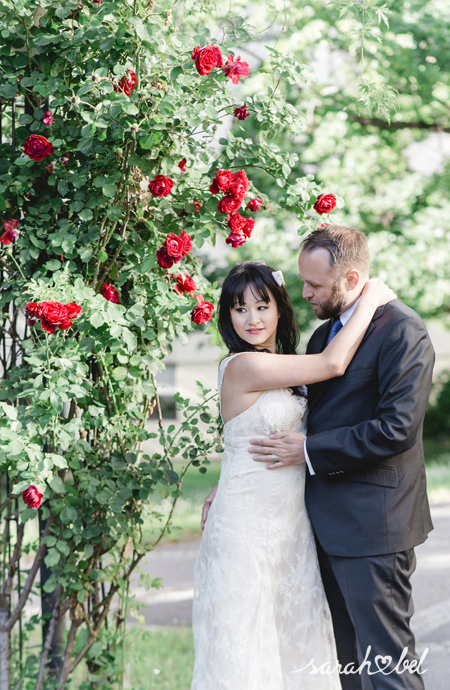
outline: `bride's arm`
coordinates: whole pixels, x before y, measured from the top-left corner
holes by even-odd
[[[396,298],[392,290],[378,279],[372,279],[366,284],[359,302],[352,316],[321,354],[309,355],[281,355],[265,353],[246,353],[233,359],[229,364],[226,372],[229,384],[245,393],[310,384],[327,380],[344,374],[360,344],[377,308]]]

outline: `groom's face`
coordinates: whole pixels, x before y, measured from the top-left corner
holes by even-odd
[[[337,279],[330,265],[328,250],[322,249],[317,249],[311,252],[301,252],[299,258],[299,276],[304,282],[302,295],[310,304],[316,317],[323,320],[335,317],[341,313],[347,302],[347,298],[345,290],[345,278]]]

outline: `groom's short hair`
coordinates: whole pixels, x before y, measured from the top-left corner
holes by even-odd
[[[370,254],[367,239],[363,232],[356,228],[339,225],[330,224],[319,228],[308,235],[301,243],[301,251],[309,253],[317,249],[324,249],[328,251],[330,258],[330,265],[339,277],[353,268],[357,268],[364,273],[369,273],[370,261]]]

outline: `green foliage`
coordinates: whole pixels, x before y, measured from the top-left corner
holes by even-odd
[[[170,233],[188,233],[197,249],[207,242],[214,244],[230,232],[209,187],[219,167],[247,171],[254,196],[259,196],[258,172],[271,177],[281,194],[268,205],[273,212],[289,207],[308,229],[318,218],[311,208],[320,189],[311,175],[292,178],[299,157],[275,143],[281,131],[285,137],[299,136],[305,124],[296,107],[285,99],[288,88],[305,88],[312,70],[273,46],[270,51],[271,84],[259,89],[247,102],[256,128],[250,137],[231,131],[217,139],[217,130],[238,105],[228,78],[220,68],[200,77],[190,52],[214,42],[225,56],[236,51],[233,43],[259,38],[259,32],[241,17],[219,16],[212,23],[201,4],[181,21],[184,3],[172,8],[136,0],[77,3],[72,0],[5,0],[0,17],[0,48],[3,140],[0,149],[0,206],[4,221],[19,220],[19,237],[1,248],[2,290],[0,296],[3,377],[0,390],[0,471],[2,475],[3,546],[5,553],[20,554],[21,547],[52,570],[42,589],[52,595],[55,619],[68,612],[71,621],[58,682],[62,689],[81,660],[86,659],[93,687],[101,677],[108,687],[122,676],[121,641],[127,612],[129,579],[144,555],[170,531],[186,470],[207,472],[209,453],[220,451],[215,421],[215,394],[201,388],[198,403],[176,396],[181,420],[168,428],[160,417],[159,450],[151,455],[141,453],[141,443],[153,437],[145,426],[151,410],[160,409],[155,380],[176,338],[186,343],[195,299],[175,292],[177,273],[192,276],[199,292],[215,303],[218,289],[203,276],[200,257],[192,250],[169,271],[160,267],[155,256]],[[82,312],[67,329],[49,333],[24,321],[26,302],[78,303]],[[46,668],[47,644],[41,657],[28,655],[23,687],[54,687]],[[43,489],[41,549],[33,527],[34,510],[16,499],[31,483]],[[47,139],[54,151],[37,162],[23,148],[32,134]],[[154,175],[164,175],[175,182],[169,196],[154,197],[147,188]],[[141,540],[148,517],[159,526],[153,540]],[[120,303],[109,302],[103,295],[103,283],[115,285]],[[114,598],[120,602],[115,625],[105,627]],[[11,685],[19,682],[20,668],[13,654]],[[160,512],[161,500],[171,501],[169,514]],[[174,458],[183,458],[182,472],[174,471]],[[17,535],[9,529],[15,505]],[[25,543],[19,535],[21,523],[27,523]],[[20,610],[16,588],[12,605]],[[28,623],[31,629],[40,622],[36,616]],[[134,71],[137,83],[126,87]],[[185,157],[187,173],[178,166]]]

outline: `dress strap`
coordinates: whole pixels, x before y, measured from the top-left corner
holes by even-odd
[[[220,414],[222,417],[221,402],[221,389],[223,381],[225,370],[230,361],[237,356],[241,354],[245,354],[245,352],[241,352],[239,353],[235,353],[227,356],[219,363],[218,372],[218,383],[219,405]],[[223,417],[222,420],[223,422]]]

